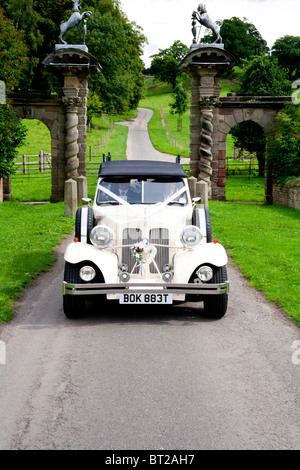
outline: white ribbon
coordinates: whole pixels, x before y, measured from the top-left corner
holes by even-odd
[[[144,267],[151,264],[154,260],[155,257],[157,253],[157,248],[153,245],[149,245],[148,241],[143,241],[142,239],[142,241],[135,243],[131,248],[132,253],[133,253],[137,260],[134,265],[132,271],[133,272],[136,267],[140,267],[140,275],[143,276],[144,274]],[[136,252],[137,248],[144,251],[142,253]]]

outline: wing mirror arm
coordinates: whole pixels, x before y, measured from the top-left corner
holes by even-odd
[[[82,198],[82,200],[83,204],[88,205],[90,208],[92,204],[92,199],[88,198]]]
[[[192,198],[193,210],[196,206],[196,203],[200,201],[202,199],[199,197],[194,197],[196,198]]]

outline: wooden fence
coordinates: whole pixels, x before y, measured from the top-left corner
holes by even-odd
[[[15,173],[18,174],[29,175],[33,172],[38,173],[51,173],[51,154],[41,150],[38,155],[24,155],[16,157],[15,165],[16,169]],[[226,162],[226,171],[227,175],[241,174],[252,175],[258,175],[258,163],[254,155],[243,154],[241,159],[235,155],[234,159],[227,157]],[[103,157],[100,153],[103,146],[103,141],[99,141],[88,147],[90,148],[87,156],[87,169],[88,173],[94,173],[98,171],[99,165],[102,161]]]
[[[162,121],[162,124],[166,131],[167,136],[169,137],[170,143],[174,146],[178,148],[181,148],[185,150],[187,149],[187,142],[185,139],[184,147],[181,147],[178,143],[177,139],[175,139],[173,135],[168,126],[164,113],[163,109],[161,107],[159,108],[160,112]]]
[[[90,144],[88,148],[88,153],[87,158],[88,156],[90,160],[90,162],[92,157],[97,157],[95,156],[100,155],[102,148],[104,148],[109,138],[113,132],[115,127],[115,123],[114,122],[110,122],[110,126],[106,133],[102,136],[102,138],[97,140],[97,142],[93,142],[91,146]],[[96,125],[91,126],[95,129],[99,127]]]
[[[37,171],[43,173],[51,171],[51,154],[47,153],[44,151],[40,151],[38,155],[24,155],[16,157],[16,160],[14,164],[17,168],[15,172],[16,173],[28,174],[33,171]]]
[[[240,175],[257,176],[259,172],[259,167],[257,159],[255,154],[246,154],[243,152],[240,159],[235,152],[234,158],[226,157],[226,175]]]

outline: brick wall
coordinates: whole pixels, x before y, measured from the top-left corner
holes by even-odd
[[[274,184],[273,189],[273,204],[280,205],[293,208],[300,210],[300,186],[287,185],[283,186]]]

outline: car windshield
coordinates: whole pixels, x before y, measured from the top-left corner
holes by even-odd
[[[146,178],[133,179],[124,179],[120,180],[109,178],[104,178],[99,182],[97,194],[97,205],[108,204],[155,204],[159,203],[183,205],[187,204],[187,195],[183,179],[162,180]]]

